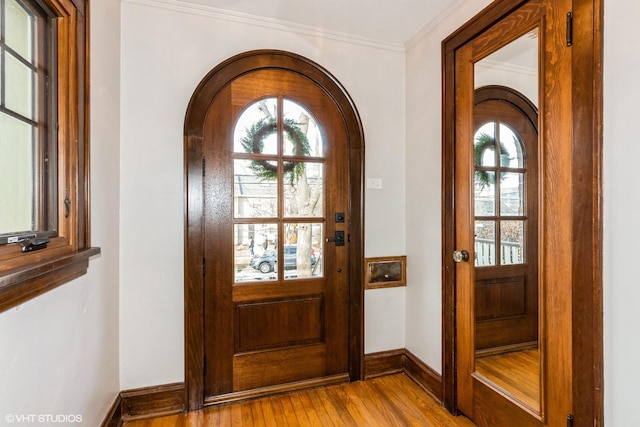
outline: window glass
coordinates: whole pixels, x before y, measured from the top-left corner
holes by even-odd
[[[28,62],[33,62],[32,42],[33,38],[33,16],[29,11],[15,0],[5,0],[4,36],[7,45],[14,51]]]
[[[475,165],[480,166],[491,167],[496,165],[495,158],[496,154],[495,149],[495,137],[496,139],[495,130],[495,123],[492,122],[482,125],[475,135],[474,142]]]
[[[284,120],[284,142],[283,151],[284,155],[293,156],[308,156],[321,157],[323,152],[323,141],[319,127],[316,121],[306,109],[297,103],[285,99],[283,102]]]
[[[277,154],[277,98],[266,98],[253,104],[246,108],[237,121],[234,131],[234,152],[239,153],[246,153]]]
[[[0,245],[23,239],[25,235],[42,234],[55,235],[56,172],[57,168],[55,135],[47,130],[53,120],[53,111],[49,111],[46,106],[55,104],[55,82],[47,78],[47,72],[55,62],[46,44],[46,37],[56,37],[55,29],[50,26],[52,21],[38,4],[29,1],[5,0],[0,3],[0,127],[2,134],[0,145],[0,213]],[[41,33],[43,37],[37,37],[37,33]]]
[[[520,220],[518,221],[506,220],[501,222],[501,260],[503,265],[514,264],[521,264],[525,262],[524,253],[524,245],[525,221]]]
[[[523,144],[518,135],[507,125],[497,122],[489,122],[480,126],[474,136],[474,162],[475,166],[474,181],[475,248],[476,252],[475,265],[480,267],[524,263],[524,234],[526,222],[525,214],[526,174]]]
[[[510,127],[502,124],[500,126],[500,147],[501,151],[500,156],[500,163],[502,167],[516,168],[520,168],[524,167],[524,163],[523,146],[522,142]]]
[[[495,181],[496,171],[475,171],[475,183],[474,187],[475,195],[475,208],[476,216],[492,216],[496,214],[496,188]]]
[[[303,278],[312,276],[321,277],[323,273],[322,265],[323,223],[285,223],[285,245],[283,249],[285,270],[284,279],[290,279]]]
[[[2,134],[0,141],[0,203],[2,207],[0,211],[0,234],[32,230],[33,202],[34,186],[31,170],[33,163],[33,131],[32,126],[5,114],[0,114],[0,127]]]
[[[254,281],[277,280],[277,225],[265,223],[253,223],[251,224],[236,224],[234,227],[234,259],[235,283]]]
[[[272,162],[264,160],[236,160],[234,162],[234,216],[237,218],[273,218],[277,216],[278,208],[278,183],[276,171],[277,167],[277,162]],[[265,175],[267,172],[270,178]]]
[[[475,221],[475,266],[491,266],[496,265],[497,261],[496,230],[495,221]]]
[[[501,172],[500,199],[500,211],[502,216],[522,216],[525,214],[524,209],[524,190],[525,186],[524,177],[524,173],[518,172]]]
[[[28,119],[34,119],[33,102],[33,93],[34,72],[27,66],[12,55],[7,52],[4,56],[5,66],[4,70],[5,78],[5,104],[7,108],[20,115]]]
[[[323,163],[300,162],[298,175],[285,181],[284,185],[285,201],[285,216],[290,217],[296,217],[323,216],[323,197],[324,193],[323,182]]]
[[[306,108],[290,99],[274,97],[262,99],[246,107],[239,116],[234,129],[234,239],[235,251],[234,266],[236,283],[253,281],[293,279],[323,276],[322,256],[325,214],[324,209],[325,192],[322,130]]]

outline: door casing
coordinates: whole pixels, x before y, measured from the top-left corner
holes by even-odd
[[[349,378],[353,381],[363,378],[364,342],[364,291],[362,278],[364,253],[364,134],[360,119],[355,105],[347,92],[330,72],[308,59],[290,52],[271,50],[257,50],[243,53],[228,59],[217,66],[206,75],[195,90],[186,112],[184,129],[185,187],[185,250],[184,254],[185,359],[185,396],[188,411],[204,407],[204,366],[203,251],[202,238],[204,230],[202,221],[203,203],[203,126],[210,103],[225,85],[244,73],[264,69],[279,69],[292,71],[303,75],[322,87],[334,101],[341,115],[348,133],[349,169],[348,229],[349,287]]]
[[[571,393],[567,398],[570,403],[574,426],[603,425],[603,393],[602,252],[602,34],[603,0],[569,0],[567,10],[554,10],[557,17],[572,12],[572,30],[570,51],[572,76],[570,99],[567,104],[572,128],[571,138],[560,141],[562,153],[570,169],[567,182],[546,182],[554,185],[554,200],[565,198],[570,202],[571,210],[563,219],[567,225],[555,240],[568,242],[568,252],[562,255],[569,265],[561,266],[556,263],[557,270],[547,271],[547,277],[558,280],[564,274],[571,281],[563,303],[570,306],[570,338],[558,344],[571,346]],[[454,196],[455,180],[455,52],[502,18],[526,2],[526,0],[496,0],[442,42],[443,90],[443,236],[442,254],[443,290],[443,397],[445,406],[452,412],[457,413],[456,344],[456,283],[454,263],[451,256],[456,247],[455,200]],[[549,253],[553,252],[555,242],[551,241],[544,249]]]

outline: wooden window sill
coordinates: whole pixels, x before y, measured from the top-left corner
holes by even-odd
[[[100,248],[89,248],[47,259],[0,273],[0,313],[25,302],[74,279],[86,274],[90,257],[100,254]]]

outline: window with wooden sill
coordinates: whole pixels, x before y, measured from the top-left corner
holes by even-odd
[[[0,0],[0,313],[86,273],[90,257],[100,253],[99,248],[91,248],[89,226],[88,61],[89,53],[87,36],[88,8],[87,0]]]

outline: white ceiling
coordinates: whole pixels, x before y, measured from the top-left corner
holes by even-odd
[[[369,40],[398,44],[404,44],[417,34],[435,18],[461,0],[182,0],[183,3],[193,3],[236,14],[249,15],[258,18],[314,28],[323,32],[342,34]]]

